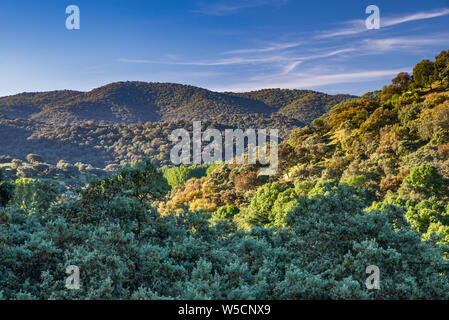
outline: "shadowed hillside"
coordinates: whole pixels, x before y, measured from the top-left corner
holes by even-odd
[[[247,93],[219,93],[192,86],[166,83],[124,82],[117,82],[93,90],[89,92],[67,91],[55,91],[39,93],[26,93],[0,98],[0,112],[11,118],[31,119],[44,122],[58,123],[75,122],[88,120],[99,121],[103,120],[119,123],[153,122],[160,121],[183,120],[208,120],[223,115],[233,115],[252,114],[265,117],[278,112],[291,118],[308,123],[326,112],[334,105],[352,97],[345,95],[339,95],[333,96],[317,92],[301,90],[287,90],[273,89]]]

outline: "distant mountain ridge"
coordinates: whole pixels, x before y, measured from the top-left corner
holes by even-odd
[[[169,83],[128,82],[113,83],[85,92],[67,90],[36,93],[24,93],[0,98],[0,113],[5,115],[9,118],[27,119],[56,124],[86,121],[109,121],[117,123],[156,122],[162,121],[185,120],[207,120],[230,115],[251,115],[266,118],[273,116],[294,120],[298,120],[306,124],[328,111],[332,106],[356,96],[344,95],[333,95],[307,90],[267,89],[244,93],[216,92],[194,86]]]

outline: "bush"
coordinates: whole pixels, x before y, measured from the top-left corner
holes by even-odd
[[[447,144],[442,144],[438,146],[438,152],[442,158],[444,158],[448,159],[449,157],[449,143],[445,143]]]
[[[239,208],[233,205],[226,205],[219,208],[214,212],[212,213],[211,222],[216,224],[218,221],[227,220],[232,220],[234,216],[240,212]]]
[[[17,168],[23,165],[23,161],[19,159],[14,159],[10,162],[13,164],[13,167]]]
[[[79,170],[75,165],[71,164],[64,160],[59,160],[56,166],[56,167],[62,171],[67,178],[69,178],[73,176],[78,176],[79,174]]]
[[[259,176],[257,172],[255,171],[247,171],[249,172],[244,172],[238,173],[235,175],[233,180],[235,187],[237,191],[247,191],[253,189],[259,185],[260,184],[259,179],[260,181]]]
[[[186,167],[182,166],[170,168],[166,167],[162,169],[164,176],[167,180],[168,184],[173,188],[179,186],[184,186],[187,181],[192,178],[200,178],[206,176],[208,167],[207,165],[191,165],[193,166]]]
[[[0,164],[9,163],[13,160],[12,159],[10,156],[3,155],[1,156],[0,157]]]
[[[43,157],[37,154],[29,154],[26,156],[26,160],[30,163],[44,163]]]
[[[16,172],[17,177],[24,178],[31,178],[37,174],[37,173],[35,169],[31,167],[20,167],[18,168],[17,169],[17,174]]]
[[[50,166],[47,164],[41,163],[37,163],[33,164],[33,169],[34,169],[40,173],[45,173],[49,170]]]

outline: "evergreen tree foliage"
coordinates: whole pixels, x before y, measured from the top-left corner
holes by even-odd
[[[13,187],[9,182],[5,181],[3,181],[3,174],[1,169],[0,171],[0,207],[4,206],[9,202],[12,197],[13,193]]]

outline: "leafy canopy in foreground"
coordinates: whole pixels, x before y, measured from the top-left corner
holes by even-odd
[[[213,227],[209,224],[208,217],[200,212],[185,211],[180,214],[161,217],[154,209],[149,208],[131,193],[113,195],[100,192],[94,203],[84,197],[97,189],[99,185],[91,185],[79,198],[53,206],[45,217],[34,215],[25,217],[21,209],[0,210],[0,244],[2,248],[2,262],[0,266],[0,298],[9,299],[151,299],[165,298],[186,299],[421,299],[448,299],[448,270],[439,245],[421,241],[420,235],[408,226],[402,215],[401,209],[392,205],[386,205],[376,210],[364,211],[365,203],[358,198],[353,187],[335,186],[298,199],[298,205],[287,215],[285,227],[277,230],[256,227],[247,232],[235,231],[231,222],[220,221]],[[65,268],[69,265],[79,266],[81,274],[81,290],[65,290]],[[381,270],[381,290],[367,290],[364,283],[366,278],[365,270],[368,265],[377,265]],[[125,173],[119,180],[128,186],[136,177]]]

